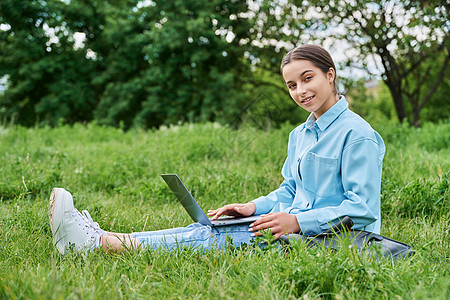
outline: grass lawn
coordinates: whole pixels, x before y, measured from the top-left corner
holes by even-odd
[[[354,249],[347,247],[331,252],[319,248],[306,250],[304,244],[296,243],[288,256],[271,247],[264,250],[250,246],[240,249],[214,250],[203,252],[187,249],[171,252],[161,250],[117,255],[94,251],[88,255],[71,253],[62,257],[53,246],[47,213],[48,198],[53,187],[64,187],[73,194],[76,208],[88,210],[103,229],[119,232],[166,229],[190,224],[190,219],[159,175],[163,173],[178,173],[205,210],[233,202],[246,202],[278,187],[282,179],[280,173],[286,155],[288,135],[293,126],[263,131],[247,128],[234,131],[216,124],[201,124],[177,126],[151,131],[135,130],[127,131],[94,125],[80,125],[46,128],[0,127],[0,298],[14,299],[115,298],[187,298],[191,299],[216,298],[317,298],[344,299],[400,298],[450,299],[450,237],[449,181],[450,169],[450,121],[435,125],[426,123],[420,130],[394,124],[375,124],[375,128],[383,137],[387,146],[382,185],[382,234],[412,245],[416,251],[415,256],[394,263],[386,258],[378,261],[360,255]]]

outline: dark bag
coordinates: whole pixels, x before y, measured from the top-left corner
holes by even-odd
[[[341,243],[347,238],[353,246],[360,250],[364,248],[372,250],[370,253],[380,254],[384,256],[389,257],[395,260],[413,255],[414,252],[411,246],[404,243],[387,238],[378,234],[360,230],[350,230],[354,222],[346,215],[341,221],[331,228],[321,234],[313,236],[305,236],[301,234],[294,234],[284,235],[280,237],[282,243],[289,245],[292,240],[303,239],[307,244],[308,248],[322,245],[328,248],[337,249],[341,247]]]

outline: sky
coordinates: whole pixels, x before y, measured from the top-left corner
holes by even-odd
[[[7,89],[7,85],[6,87],[7,81],[7,77],[6,75],[0,78],[0,92],[1,92]]]

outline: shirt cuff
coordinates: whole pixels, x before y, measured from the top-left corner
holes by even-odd
[[[317,220],[317,216],[314,210],[308,210],[310,211],[301,212],[297,214],[296,213],[297,220],[301,230],[302,234],[306,236],[320,234],[322,231],[319,224]]]
[[[255,215],[260,215],[266,213],[270,210],[269,205],[267,205],[267,201],[265,196],[262,196],[258,198],[251,201],[249,202],[253,202],[255,204],[256,208]]]

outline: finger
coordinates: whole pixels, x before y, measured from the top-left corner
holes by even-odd
[[[282,231],[278,231],[274,228],[267,228],[272,234],[274,238],[274,240],[278,240],[282,235],[286,234],[286,233]],[[258,231],[251,234],[252,237],[256,237],[263,236],[263,235],[262,231]]]
[[[211,213],[210,215],[214,215],[213,219],[215,220],[223,214],[231,216],[247,216],[252,214],[253,213],[250,209],[250,212],[245,212],[247,211],[241,209],[244,208],[246,204],[241,204],[236,203],[232,204],[228,204],[223,207],[218,209],[213,213],[215,214]]]
[[[225,210],[224,206],[223,208],[218,209],[214,215],[212,219],[215,220],[219,218],[223,213]]]
[[[250,227],[249,231],[257,231],[264,230],[270,228],[272,228],[276,226],[275,222],[272,221],[268,221],[255,226]]]
[[[228,211],[233,210],[234,206],[233,204],[228,204],[230,205],[225,205],[225,206],[217,210],[213,218],[213,220],[215,220],[221,216],[221,215],[226,214],[227,214]]]
[[[211,216],[215,214],[218,210],[219,209],[215,209],[213,210],[208,210],[208,215]]]
[[[247,214],[242,208],[240,204],[239,206],[235,206],[231,208],[231,209],[224,212],[225,215],[232,216],[247,216],[250,214]]]
[[[262,233],[260,232],[255,232],[251,234],[251,237],[258,237],[262,236]]]
[[[253,232],[251,235],[252,237],[256,237],[263,236],[264,233],[262,233],[267,231],[267,229],[270,233],[274,234],[273,232],[273,228],[268,227],[268,228],[258,231]]]
[[[282,235],[285,235],[292,232],[288,232],[288,231],[285,227],[281,226],[278,226],[273,228],[272,233],[274,234],[275,238],[275,239],[279,239]]]
[[[256,231],[252,233],[251,236],[254,237],[258,237],[263,236],[263,232],[261,231]],[[270,231],[270,227],[268,230]]]
[[[253,227],[264,223],[272,220],[273,218],[273,216],[269,216],[268,214],[264,214],[260,216],[262,217],[261,218],[257,220],[250,224],[250,227]]]
[[[210,216],[214,215],[221,209],[223,208],[218,208],[220,209],[208,210],[208,215],[210,215]]]
[[[260,218],[252,223],[251,226],[255,226],[260,224],[266,221],[265,217],[267,216],[265,215],[260,215]]]
[[[274,235],[274,239],[277,240],[283,235],[285,234],[281,233],[277,233],[275,234]]]

